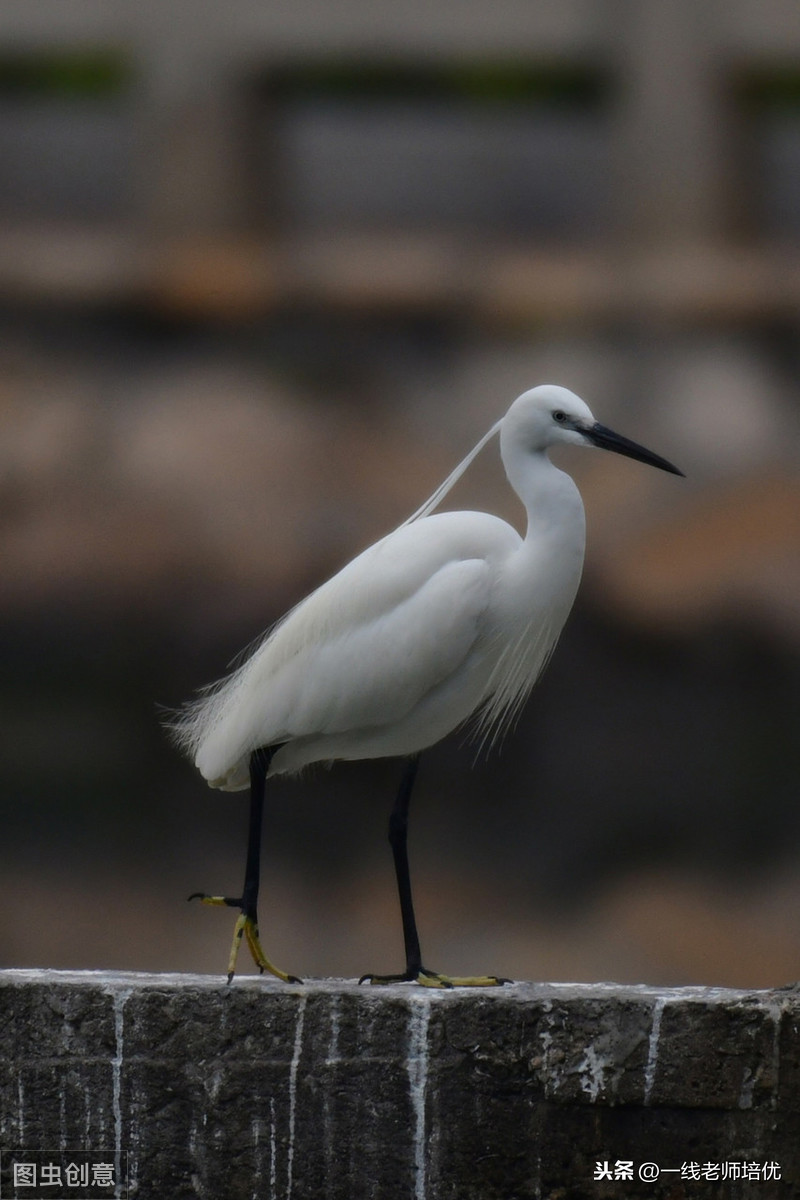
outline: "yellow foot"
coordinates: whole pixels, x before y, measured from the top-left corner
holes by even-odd
[[[451,977],[434,972],[422,967],[415,971],[408,971],[401,974],[384,976],[369,974],[363,976],[359,979],[359,983],[368,982],[373,985],[386,985],[404,982],[412,982],[428,988],[450,989],[456,987],[494,987],[513,982],[509,979],[496,976]]]
[[[262,974],[265,970],[285,983],[302,984],[302,980],[279,969],[269,960],[261,947],[257,922],[255,918],[241,912],[236,922],[228,966],[228,984],[233,979],[239,951],[243,938],[245,939],[253,959]],[[201,893],[194,893],[189,899],[199,898],[203,903],[215,906],[237,906],[239,902],[222,896],[212,896]]]

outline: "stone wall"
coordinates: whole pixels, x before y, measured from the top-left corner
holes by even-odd
[[[8,970],[0,973],[0,1147],[4,1197],[14,1194],[7,1181],[14,1151],[95,1152],[119,1166],[127,1150],[130,1196],[163,1200],[310,1200],[390,1200],[567,1200],[611,1197],[638,1200],[693,1196],[767,1200],[796,1194],[800,1178],[800,994],[795,991],[747,992],[706,988],[663,989],[610,985],[517,984],[493,991],[359,987],[350,981],[319,981],[292,987],[249,976],[235,981],[199,976]],[[639,1178],[646,1163],[661,1169],[657,1180]],[[29,1187],[16,1193],[37,1200],[40,1193]]]

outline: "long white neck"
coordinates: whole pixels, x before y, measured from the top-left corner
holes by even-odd
[[[525,507],[527,516],[526,543],[551,536],[563,541],[566,549],[574,550],[579,547],[582,556],[585,537],[585,516],[580,494],[571,476],[554,466],[545,450],[528,450],[512,435],[504,437],[505,430],[501,427],[501,455],[509,481]]]
[[[505,646],[488,688],[490,698],[484,713],[484,728],[502,729],[514,716],[535,683],[555,645],[574,600],[582,572],[585,536],[583,504],[572,478],[552,465],[545,450],[531,450],[519,430],[508,433],[501,425],[501,452],[508,479],[526,508],[528,523],[526,537],[502,565],[502,579],[493,603],[493,616]]]

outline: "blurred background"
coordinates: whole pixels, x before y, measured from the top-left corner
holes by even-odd
[[[135,0],[5,0],[0,9],[0,596],[2,742],[0,963],[6,965],[225,971],[234,914],[185,903],[191,890],[236,893],[244,868],[247,796],[211,792],[164,738],[160,706],[178,706],[309,589],[414,510],[521,390],[548,380],[577,390],[601,420],[682,466],[685,482],[611,455],[563,452],[587,503],[588,551],[583,589],[554,659],[513,736],[485,760],[458,734],[424,756],[412,816],[411,853],[426,963],[451,974],[496,971],[515,978],[770,986],[800,977],[800,604],[800,347],[800,12],[793,0],[496,0],[340,0],[340,4]],[[309,976],[399,970],[403,947],[385,830],[401,764],[389,761],[323,767],[270,788],[260,920],[266,951],[287,970]],[[522,519],[491,447],[448,500]]]

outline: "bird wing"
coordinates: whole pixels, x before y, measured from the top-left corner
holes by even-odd
[[[361,554],[293,610],[240,669],[190,708],[178,723],[177,736],[192,753],[202,774],[211,781],[221,778],[253,748],[301,737],[379,727],[397,722],[463,663],[476,641],[489,600],[496,559],[517,545],[519,536],[503,522],[486,514],[444,513],[401,527]]]
[[[340,733],[389,725],[401,719],[426,695],[459,667],[477,639],[481,618],[487,607],[492,573],[483,559],[450,562],[389,610],[308,646],[269,679],[268,707],[273,713],[272,721],[258,725],[265,734],[277,716],[277,740],[320,734]],[[261,680],[253,673],[254,692],[261,692]]]

